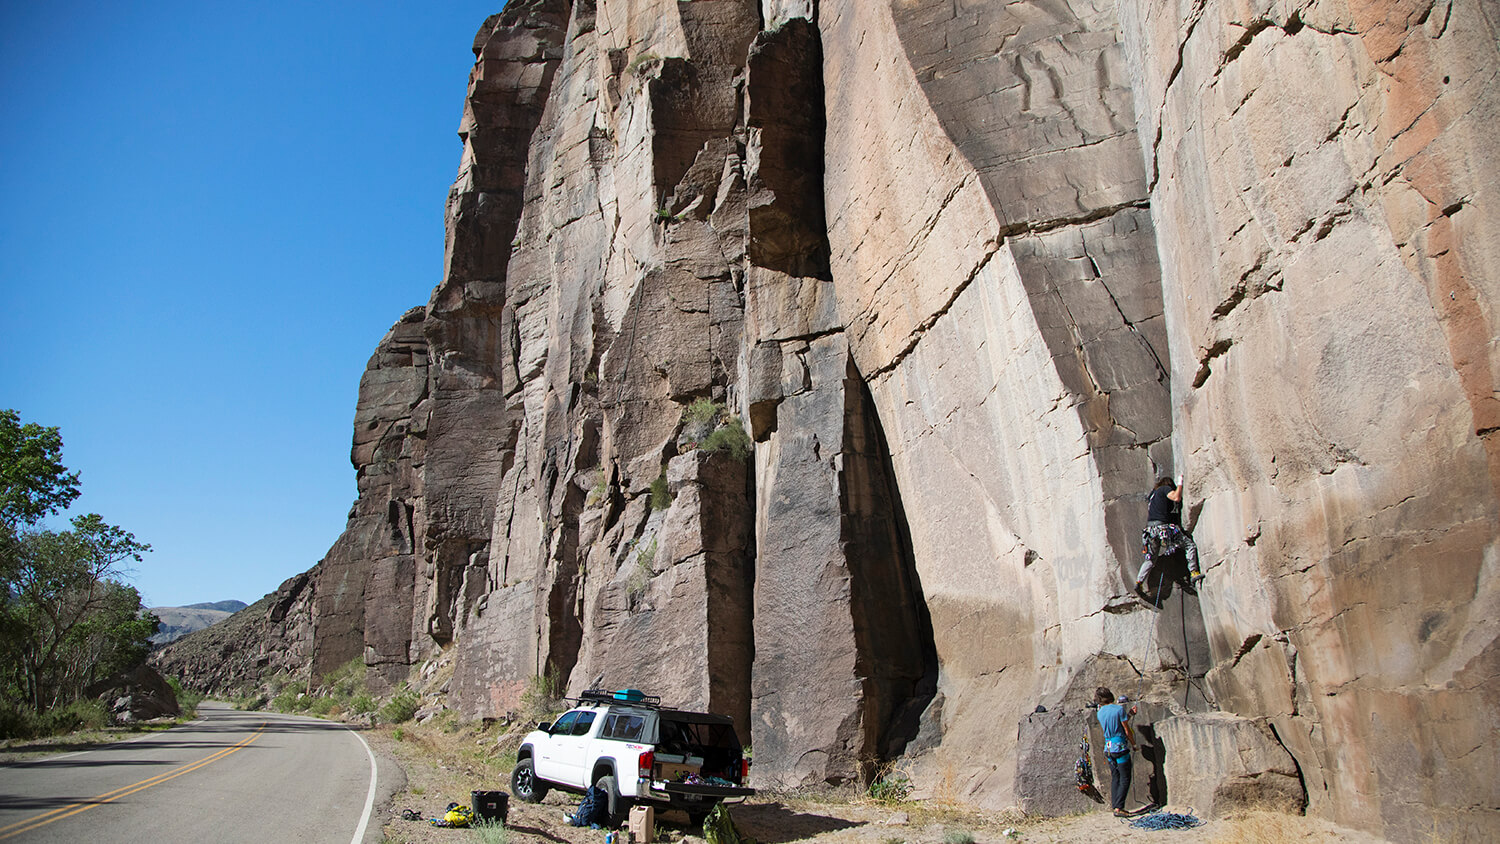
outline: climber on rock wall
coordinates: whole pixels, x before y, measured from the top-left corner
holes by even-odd
[[[1181,513],[1182,490],[1180,477],[1176,483],[1169,477],[1163,477],[1156,484],[1149,496],[1147,524],[1142,533],[1144,560],[1135,582],[1135,592],[1147,600],[1153,600],[1160,587],[1146,592],[1147,578],[1159,560],[1178,552],[1184,553],[1190,574],[1191,586],[1195,587],[1204,577],[1200,570],[1198,552],[1192,535],[1182,528]]]

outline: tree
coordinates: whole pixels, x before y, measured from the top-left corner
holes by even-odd
[[[0,522],[13,532],[21,524],[32,524],[67,507],[80,493],[77,473],[69,473],[60,461],[62,441],[57,428],[30,424],[22,425],[16,410],[0,410]]]
[[[130,561],[139,561],[150,548],[125,530],[105,523],[97,513],[73,517],[70,530],[56,531],[37,526],[43,518],[67,507],[79,494],[77,473],[69,473],[61,461],[61,439],[57,428],[22,423],[15,410],[0,411],[0,701],[41,710],[73,701],[93,681],[135,666],[145,656],[158,623],[156,617],[142,613],[138,591],[124,583]]]
[[[76,699],[87,685],[113,672],[131,667],[146,655],[147,640],[156,628],[155,616],[141,616],[138,591],[122,582],[127,561],[139,561],[150,548],[125,530],[106,524],[96,513],[73,518],[71,531],[24,529],[0,565],[0,579],[6,599],[0,605],[1,659],[5,668],[8,691],[22,703],[40,711]]]

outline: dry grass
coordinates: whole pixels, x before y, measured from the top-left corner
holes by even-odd
[[[1310,844],[1325,844],[1348,841],[1347,832],[1323,827],[1304,817],[1268,812],[1243,812],[1229,815],[1215,823],[1215,830],[1207,844],[1286,844],[1290,842],[1306,842]]]

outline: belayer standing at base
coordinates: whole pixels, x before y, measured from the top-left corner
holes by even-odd
[[[1100,686],[1096,689],[1095,700],[1098,705],[1097,718],[1104,734],[1104,750],[1111,776],[1110,788],[1112,809],[1114,816],[1125,817],[1132,815],[1124,809],[1132,778],[1132,754],[1134,747],[1134,736],[1129,720],[1137,711],[1134,705],[1127,711],[1123,705],[1115,702],[1115,696],[1109,688]]]
[[[1144,559],[1135,583],[1135,591],[1144,597],[1147,578],[1157,561],[1181,550],[1187,561],[1192,586],[1196,587],[1204,577],[1200,570],[1198,551],[1192,536],[1183,529],[1181,519],[1182,488],[1169,477],[1162,477],[1149,495],[1147,524],[1142,533]]]

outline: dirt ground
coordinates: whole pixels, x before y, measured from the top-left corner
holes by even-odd
[[[1208,821],[1193,830],[1138,830],[1104,812],[1052,819],[1029,818],[1013,812],[982,812],[964,807],[916,801],[888,804],[849,794],[763,794],[730,809],[738,831],[762,844],[808,841],[824,844],[968,844],[1099,842],[1126,841],[1141,844],[1381,844],[1383,840],[1307,818],[1259,813]],[[510,758],[498,750],[507,742],[455,726],[428,725],[397,730],[388,727],[365,732],[372,745],[400,762],[407,776],[406,787],[395,794],[383,830],[387,844],[464,844],[483,840],[477,832],[433,827],[429,822],[400,820],[403,809],[418,811],[425,818],[440,816],[449,802],[468,804],[471,790],[509,790]],[[606,831],[568,826],[565,815],[577,807],[579,796],[554,791],[539,805],[511,801],[506,840],[512,844],[603,844]],[[656,841],[668,844],[705,844],[702,829],[691,827],[684,813],[658,810]]]

